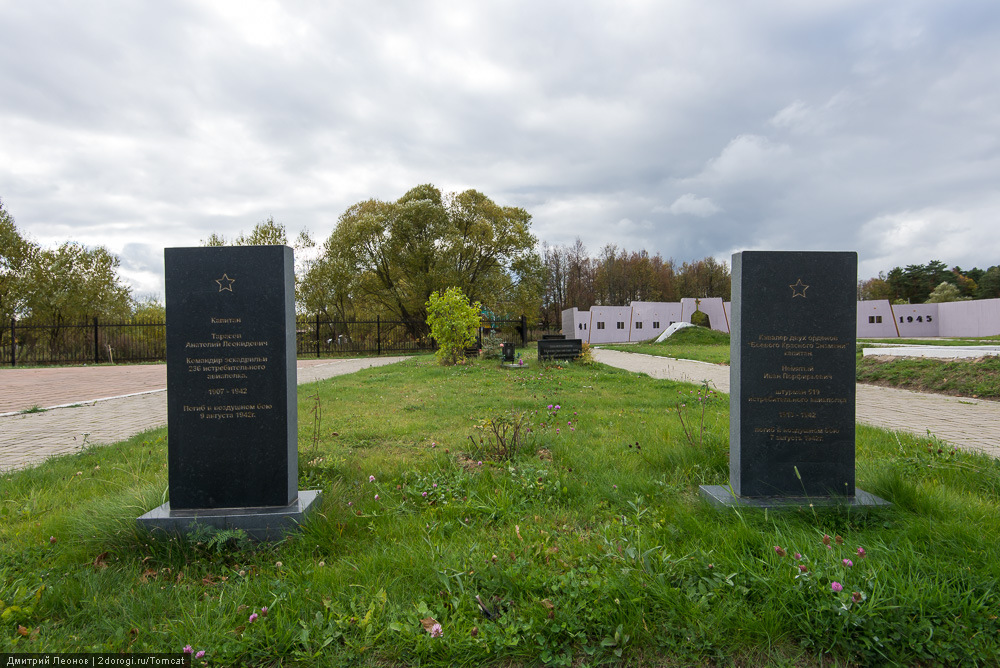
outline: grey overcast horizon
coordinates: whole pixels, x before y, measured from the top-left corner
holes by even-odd
[[[858,250],[860,279],[887,269],[936,259],[966,268],[1000,263],[1000,3],[992,1],[858,0],[765,0],[761,2],[301,2],[232,1],[100,2],[0,0],[0,197],[23,234],[48,247],[68,240],[107,247],[121,256],[121,273],[139,295],[162,296],[163,247],[196,245],[213,231],[232,238],[272,215],[294,237],[303,227],[322,243],[348,205],[367,198],[395,199],[415,185],[431,182],[446,192],[475,188],[502,204],[524,207],[533,217],[533,233],[551,245],[568,244],[579,236],[593,256],[607,243],[686,262],[710,255],[727,262],[736,250]]]

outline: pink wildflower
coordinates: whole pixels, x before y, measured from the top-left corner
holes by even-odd
[[[436,623],[430,628],[430,633],[431,637],[443,637],[443,631],[442,627],[440,623]]]
[[[775,551],[779,557],[783,557],[786,556],[787,552],[782,547],[778,546],[774,546]]]
[[[853,566],[853,562],[849,559],[844,559],[842,560],[844,565],[847,567],[851,567]]]
[[[857,554],[859,558],[865,558],[866,556],[866,552],[863,547],[858,547],[857,550]]]
[[[195,654],[195,658],[196,658],[200,659],[204,657],[206,653],[205,650],[200,650]]]
[[[183,653],[188,654],[192,654],[194,651],[192,646],[191,645],[187,645],[182,649]]]
[[[843,590],[843,586],[838,582],[835,581],[831,583],[831,587],[832,591],[837,592],[839,592]]]
[[[258,613],[254,612],[249,617],[248,623],[254,623],[258,617]]]
[[[798,567],[800,573],[806,573],[808,569],[807,570],[807,566],[803,564],[799,564]]]
[[[261,609],[261,615],[265,617],[268,615],[268,607],[266,606],[262,606]],[[323,562],[320,562],[320,565],[323,565]]]
[[[374,483],[375,481],[375,477],[374,475],[370,475],[369,478],[369,482]]]
[[[801,560],[802,558],[802,557],[801,553],[796,552],[795,555],[794,554],[796,560]]]
[[[862,599],[862,596],[860,592],[853,592],[852,595],[852,601],[855,603],[860,603]]]
[[[374,500],[379,500],[380,496],[377,494],[374,495]]]

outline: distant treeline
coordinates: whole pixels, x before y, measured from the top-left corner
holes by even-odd
[[[595,258],[590,256],[581,240],[577,238],[572,246],[551,246],[543,243],[543,260],[546,270],[546,282],[540,310],[540,319],[543,324],[559,326],[562,310],[573,307],[588,309],[594,305],[626,305],[634,301],[678,301],[683,297],[713,297],[730,298],[731,280],[729,266],[710,257],[678,266],[673,259],[664,260],[660,254],[650,256],[647,251],[628,251],[613,244],[606,244]]]
[[[455,285],[499,315],[535,314],[543,327],[559,327],[563,309],[599,305],[626,305],[634,301],[676,301],[686,297],[730,297],[730,266],[711,257],[680,264],[644,250],[630,251],[608,243],[593,257],[578,237],[572,245],[540,244],[530,231],[531,216],[521,208],[500,206],[475,190],[444,195],[431,184],[417,186],[395,201],[366,200],[345,210],[318,257],[297,267],[296,294],[299,310],[339,320],[389,318],[419,322],[425,318],[424,305],[431,292]],[[59,323],[98,317],[105,322],[137,316],[162,319],[163,308],[158,299],[137,300],[119,274],[119,258],[101,245],[92,249],[71,241],[47,250],[22,235],[0,200],[0,324],[14,318]],[[887,299],[898,304],[1000,298],[1000,267],[963,269],[937,260],[895,268],[858,283],[858,300]],[[289,244],[284,226],[270,218],[258,224],[251,233],[228,241],[213,232],[203,245]],[[300,251],[315,244],[304,230],[294,244]]]
[[[6,333],[12,318],[30,318],[51,323],[78,322],[85,318],[99,317],[104,320],[126,319],[135,316],[162,317],[162,307],[148,301],[140,302],[134,299],[128,286],[118,274],[119,257],[102,246],[91,248],[68,241],[55,248],[43,248],[20,234],[11,215],[4,208],[0,200],[0,327]]]
[[[346,209],[316,258],[298,263],[296,281],[298,310],[337,320],[391,318],[421,323],[425,317],[424,305],[432,291],[455,286],[499,315],[535,314],[543,327],[559,327],[563,308],[623,304],[635,301],[676,301],[683,297],[730,297],[730,273],[727,264],[710,257],[678,266],[675,261],[643,251],[629,251],[608,243],[592,258],[579,238],[570,246],[540,245],[530,231],[531,216],[520,208],[500,206],[475,190],[444,195],[431,184],[417,186],[395,201],[366,200]],[[0,200],[0,322],[7,323],[12,319],[51,323],[75,323],[95,317],[102,322],[124,321],[136,316],[163,320],[163,305],[157,298],[137,300],[119,273],[120,259],[103,246],[91,248],[69,241],[54,249],[44,249],[22,234]],[[213,232],[201,242],[204,246],[289,244],[285,227],[270,217],[245,234],[228,240]],[[299,251],[316,245],[304,230],[294,242]]]
[[[880,272],[879,276],[858,282],[858,300],[887,299],[896,303],[917,303],[1000,298],[1000,266],[992,266],[985,270],[977,267],[965,270],[957,265],[949,269],[945,263],[934,259],[925,265],[914,264],[903,267],[895,267],[888,272]]]

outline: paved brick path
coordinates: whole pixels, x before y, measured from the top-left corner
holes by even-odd
[[[166,423],[165,365],[12,370],[0,370],[0,414],[0,440],[0,471],[34,465],[48,457],[78,451],[86,444],[113,442]],[[1000,403],[858,384],[857,399],[858,422],[925,435],[928,431],[952,445],[1000,456]],[[729,367],[720,365],[597,349],[594,357],[602,363],[659,378],[698,383],[705,381],[722,392],[729,392]],[[397,357],[354,360],[300,360],[297,367],[300,384],[405,359]],[[36,406],[45,407],[66,406],[39,413],[21,414],[15,412]]]
[[[165,365],[152,365],[109,367],[78,367],[0,370],[0,414],[0,444],[0,471],[32,466],[51,456],[79,451],[86,444],[117,442],[136,433],[166,424]],[[339,360],[300,360],[297,366],[298,383],[302,384],[371,367],[398,362],[405,356]],[[20,414],[15,412],[36,406],[53,409],[40,413]]]
[[[166,364],[150,364],[148,365],[39,368],[23,369],[0,369],[0,414],[15,412],[34,407],[48,408],[85,400],[92,400],[162,389],[166,386]]]
[[[928,431],[944,441],[960,448],[981,451],[996,457],[1000,456],[1000,402],[917,392],[906,390],[859,384],[856,397],[856,414],[858,422],[883,428],[926,435]],[[631,371],[645,373],[655,378],[668,379],[696,383],[708,381],[711,386],[723,392],[729,393],[729,366],[601,349],[594,349],[594,357],[599,362]]]

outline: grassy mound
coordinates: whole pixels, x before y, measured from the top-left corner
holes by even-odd
[[[730,336],[728,333],[702,327],[687,327],[679,330],[659,344],[665,346],[696,345],[724,345],[728,346],[730,343]]]
[[[728,364],[730,357],[730,334],[702,327],[688,327],[679,330],[670,337],[659,343],[615,344],[600,346],[608,349],[659,356],[696,360],[720,364]]]
[[[869,356],[860,359],[857,366],[857,380],[861,382],[921,391],[988,399],[1000,399],[1000,357],[994,356],[972,359],[961,359],[949,360],[925,358],[894,358]]]

